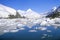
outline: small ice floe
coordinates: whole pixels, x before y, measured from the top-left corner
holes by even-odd
[[[50,26],[50,24],[46,21],[42,21],[40,25],[43,26]]]
[[[46,38],[47,34],[43,34],[42,38],[41,36],[42,39]]]
[[[35,30],[29,30],[29,32],[38,32]]]
[[[10,31],[9,30],[5,30],[2,32],[6,33]]]
[[[44,30],[48,30],[47,29],[46,27],[40,27],[36,28],[36,29],[44,31]]]
[[[59,27],[54,27],[56,29]]]
[[[41,30],[47,30],[47,28],[41,28]]]
[[[53,24],[53,26],[58,27],[60,27],[60,24]]]
[[[53,35],[48,35],[48,37],[53,37]]]
[[[12,29],[14,30],[10,30],[9,32],[18,32],[20,30],[16,29]]]
[[[31,27],[35,24],[31,23],[27,23],[27,27],[29,28],[33,28]]]
[[[46,21],[42,21],[40,25],[43,26],[44,26],[48,23]]]
[[[44,36],[40,38],[44,39],[46,37]]]
[[[25,30],[25,28],[19,28],[19,30]]]
[[[25,26],[22,24],[18,23],[17,26],[20,27]]]
[[[51,38],[52,36],[53,35],[43,34],[42,38],[41,36],[42,39],[47,38]]]
[[[4,34],[5,32],[2,30],[0,30],[0,36]]]
[[[43,36],[47,36],[47,34],[43,34]]]
[[[18,32],[20,30],[16,29],[11,29],[13,30],[4,30],[4,33],[11,32]]]
[[[51,30],[47,30],[47,32],[51,32]]]

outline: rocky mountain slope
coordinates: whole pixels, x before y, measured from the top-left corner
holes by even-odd
[[[45,17],[53,18],[60,17],[60,6],[58,7],[54,9],[53,8],[51,12],[47,12],[49,13],[51,14],[49,14]]]

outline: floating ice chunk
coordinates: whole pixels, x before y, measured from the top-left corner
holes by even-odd
[[[0,35],[3,35],[4,33],[1,29],[0,31]]]
[[[48,35],[48,37],[52,37],[54,35]]]
[[[43,22],[42,21],[41,19],[38,19],[33,21],[34,24],[39,23]]]
[[[17,24],[17,26],[23,26],[23,24]]]
[[[46,30],[48,28],[41,28],[41,30]]]
[[[18,30],[25,30],[25,28],[21,28]]]
[[[9,32],[9,30],[4,30],[4,34],[5,33]]]
[[[35,25],[31,22],[28,22],[27,24],[28,28],[32,28],[33,25]]]
[[[40,38],[42,38],[43,39],[47,37],[44,36]]]
[[[43,39],[49,37],[47,38],[52,37],[52,35],[44,34],[43,35],[41,38]]]
[[[16,29],[12,29],[14,30],[4,30],[4,33],[11,32],[18,32],[20,30]]]
[[[51,32],[51,30],[47,30],[47,32]]]
[[[54,21],[56,20],[53,19],[49,20],[50,25],[51,24],[54,24],[56,22]]]
[[[46,21],[42,21],[40,25],[43,26],[49,25],[48,24]]]
[[[47,28],[45,27],[38,27],[37,29],[44,31],[42,30],[47,30]]]
[[[16,29],[15,30],[11,30],[8,32],[18,32],[20,30]]]
[[[35,30],[29,30],[29,32],[38,32]]]
[[[43,36],[47,36],[47,34],[43,34]]]
[[[42,38],[41,36],[42,39],[46,38],[47,34],[43,34]]]

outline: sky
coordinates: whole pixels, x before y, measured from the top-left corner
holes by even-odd
[[[31,9],[39,13],[41,13],[46,12],[50,10],[54,7],[56,6],[60,6],[60,0],[0,0],[0,4],[2,4],[8,6],[17,10],[20,10],[18,9],[22,10],[26,10]]]

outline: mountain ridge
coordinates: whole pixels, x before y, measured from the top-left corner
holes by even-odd
[[[0,4],[0,13],[1,15],[0,16],[3,17],[3,16],[6,17],[8,17],[8,15],[16,15],[16,11],[22,16],[25,16],[27,18],[38,18],[42,16],[40,14],[36,12],[31,9],[25,10],[27,11],[20,10],[16,10],[12,8],[4,5]],[[6,15],[4,16],[4,13]],[[5,12],[6,12],[7,13],[5,13]]]
[[[57,6],[53,12],[53,10],[50,12],[48,13],[51,13],[46,16],[47,17],[51,18],[60,17],[60,6],[58,6],[58,8]]]

